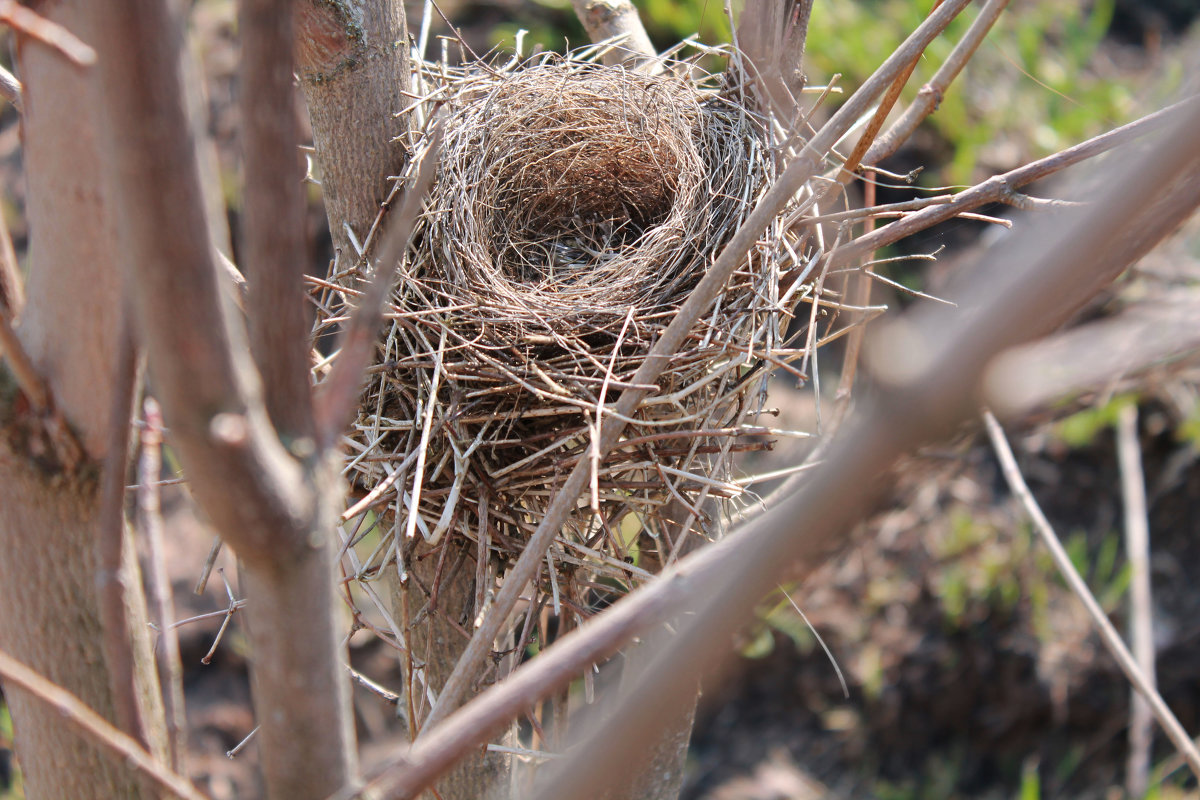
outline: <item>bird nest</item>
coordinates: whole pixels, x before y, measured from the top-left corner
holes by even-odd
[[[361,555],[357,577],[369,579],[397,562],[403,572],[408,541],[457,541],[468,548],[481,576],[503,574],[503,564],[515,560],[565,476],[589,453],[601,416],[628,386],[648,350],[773,179],[779,150],[770,118],[747,105],[737,69],[698,79],[690,64],[654,77],[571,57],[546,57],[504,68],[420,68],[425,97],[411,110],[418,122],[437,116],[445,122],[440,164],[390,298],[385,334],[351,434],[348,476],[361,494],[354,511],[374,509],[385,530],[370,555]],[[805,353],[784,340],[797,291],[780,292],[781,225],[767,231],[702,321],[697,322],[612,451],[592,464],[592,488],[558,536],[541,588],[557,593],[564,574],[581,576],[582,587],[607,577],[628,587],[677,555],[690,535],[712,533],[727,502],[744,492],[733,476],[735,452],[770,446],[755,423],[763,397],[763,366],[787,363]],[[410,183],[431,137],[417,132],[409,143],[413,167],[398,183]],[[365,278],[353,268],[334,280],[346,288]],[[346,292],[323,305],[335,319]]]

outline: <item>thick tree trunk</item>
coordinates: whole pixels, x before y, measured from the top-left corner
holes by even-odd
[[[296,64],[310,115],[324,202],[341,270],[352,266],[357,258],[347,227],[361,244],[389,191],[388,177],[399,175],[408,156],[404,143],[394,140],[406,133],[407,118],[395,116],[403,109],[410,81],[407,36],[403,6],[398,0],[296,0]]]
[[[78,69],[44,46],[18,41],[18,59],[24,86],[23,136],[31,233],[29,282],[18,334],[57,406],[83,445],[83,463],[73,467],[48,456],[37,440],[43,421],[10,392],[0,392],[0,612],[0,646],[36,671],[70,691],[115,724],[119,724],[112,663],[106,658],[98,586],[100,571],[96,544],[101,535],[100,484],[114,399],[123,391],[116,381],[122,302],[111,214],[99,187],[101,164],[89,111],[97,88],[94,74]],[[60,714],[13,691],[8,695],[16,730],[16,746],[29,797],[87,799],[157,797],[132,771],[66,727]],[[136,723],[155,752],[165,753],[164,723],[136,564],[127,556],[123,576],[127,630],[108,634],[130,643]],[[77,16],[85,0],[55,3],[42,11],[89,40]]]

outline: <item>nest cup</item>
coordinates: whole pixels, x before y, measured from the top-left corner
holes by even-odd
[[[652,344],[774,177],[770,126],[737,101],[736,73],[717,85],[669,74],[651,76],[587,62],[546,58],[506,70],[428,71],[428,112],[438,103],[446,122],[438,173],[391,297],[390,324],[352,435],[351,478],[390,527],[378,548],[363,561],[358,578],[369,579],[406,551],[406,532],[436,543],[447,537],[465,547],[485,585],[517,556],[562,481],[581,459],[587,460],[603,409],[617,400]],[[742,491],[730,479],[733,451],[764,446],[743,437],[761,404],[761,366],[787,359],[780,334],[788,319],[779,302],[777,237],[769,231],[668,366],[614,450],[594,463],[591,487],[551,550],[555,574],[543,573],[541,590],[592,583],[599,575],[629,586],[677,554],[689,532],[710,530],[722,503]],[[418,156],[429,140],[418,136],[412,146]],[[474,614],[486,598],[479,588]]]

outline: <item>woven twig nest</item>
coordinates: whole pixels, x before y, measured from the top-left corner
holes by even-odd
[[[601,409],[619,397],[655,339],[773,179],[778,150],[768,118],[742,105],[739,73],[733,68],[721,79],[645,75],[571,58],[547,57],[504,69],[423,69],[427,97],[414,113],[428,121],[435,106],[446,123],[439,170],[391,297],[390,322],[351,437],[350,477],[389,524],[384,539],[363,562],[359,578],[377,574],[405,550],[406,534],[432,542],[462,539],[471,554],[487,552],[490,571],[515,558],[566,474],[588,454]],[[587,572],[581,587],[602,575],[627,584],[647,574],[636,555],[654,546],[660,563],[670,560],[689,531],[711,531],[714,511],[743,490],[731,479],[734,451],[766,446],[747,437],[761,404],[763,365],[785,363],[804,352],[784,343],[794,300],[779,295],[780,229],[765,235],[708,314],[693,330],[629,425],[620,445],[594,466],[594,488],[561,533],[550,558],[560,576],[542,574],[546,591],[566,573]],[[410,145],[417,163],[429,140],[417,133]],[[362,277],[353,271],[339,278],[347,287]]]

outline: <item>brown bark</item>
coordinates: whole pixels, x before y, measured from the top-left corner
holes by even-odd
[[[409,729],[418,730],[430,709],[427,687],[438,695],[461,655],[471,628],[475,601],[474,560],[456,545],[431,547],[420,541],[412,547],[407,557],[408,581],[402,585],[393,584],[393,605],[407,626],[405,633],[411,656],[405,663],[405,684],[408,694],[404,702],[417,723]],[[506,788],[509,774],[509,755],[480,751],[465,758],[435,782],[435,786],[443,800],[479,800],[497,788]]]
[[[356,761],[344,648],[334,594],[332,532],[341,500],[340,485],[327,453],[296,447],[289,451],[269,422],[261,386],[210,242],[192,130],[184,107],[179,57],[183,36],[179,17],[161,3],[142,0],[90,5],[94,28],[106,174],[119,214],[121,244],[154,386],[192,490],[224,540],[237,552],[247,570],[248,613],[255,640],[254,703],[268,797],[292,800],[325,797],[356,779]]]
[[[0,417],[4,422],[0,445],[0,609],[0,646],[28,666],[73,693],[111,722],[118,723],[112,686],[131,679],[138,725],[157,754],[164,750],[162,709],[146,629],[146,615],[135,563],[126,557],[122,576],[127,631],[110,633],[130,643],[133,674],[115,679],[105,652],[97,583],[99,568],[96,546],[101,520],[99,486],[108,448],[109,417],[120,389],[115,380],[122,303],[111,208],[101,188],[100,161],[90,99],[98,91],[95,73],[82,72],[45,47],[18,40],[18,57],[25,86],[22,124],[31,231],[29,283],[18,334],[56,407],[83,443],[84,462],[72,469],[38,448],[37,430],[52,419],[23,409],[21,400],[10,395]],[[60,714],[14,690],[8,698],[17,732],[16,746],[30,797],[98,798],[158,796],[132,770],[67,728]],[[80,18],[83,0],[43,8],[50,17],[88,38],[91,32]]]
[[[394,116],[407,104],[402,93],[410,88],[407,36],[403,5],[396,0],[295,0],[296,64],[309,111],[327,215],[341,270],[352,266],[358,257],[345,228],[349,226],[358,242],[362,244],[388,192],[388,177],[399,175],[409,153],[403,143],[394,140],[407,132],[405,118]]]

